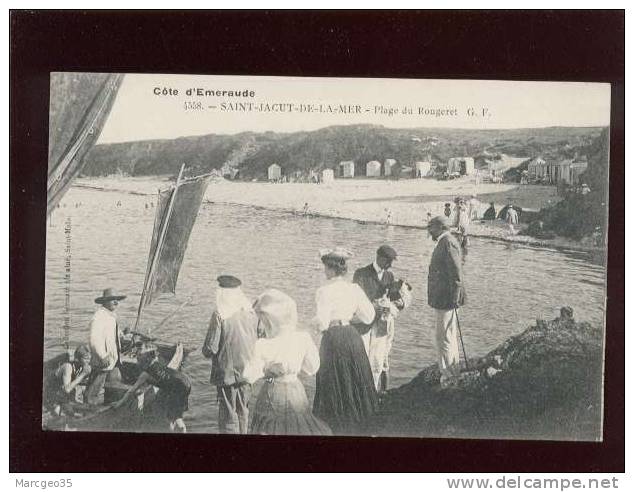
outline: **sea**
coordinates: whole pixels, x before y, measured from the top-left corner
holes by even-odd
[[[152,335],[169,342],[181,341],[192,350],[182,367],[193,383],[186,421],[189,432],[217,433],[216,389],[209,383],[211,364],[200,352],[215,302],[216,276],[229,273],[242,279],[244,292],[252,299],[267,288],[278,288],[296,299],[299,312],[299,329],[308,329],[315,312],[315,291],[326,281],[318,251],[324,247],[343,246],[355,252],[349,263],[349,278],[356,269],[372,262],[378,246],[389,243],[399,254],[392,268],[396,278],[407,280],[413,287],[413,304],[398,316],[390,365],[390,385],[394,387],[409,382],[420,370],[436,361],[433,343],[433,314],[426,302],[427,270],[434,244],[426,230],[401,226],[364,224],[349,220],[301,216],[246,206],[203,203],[193,229],[178,280],[176,295],[165,295],[145,309],[139,331],[152,330]],[[146,271],[157,200],[154,196],[72,187],[47,223],[45,320],[43,360],[47,360],[62,352],[66,339],[75,344],[87,342],[90,319],[97,306],[94,301],[107,286],[129,296],[118,305],[119,325],[133,327]],[[466,260],[465,273],[468,303],[460,312],[465,349],[469,357],[484,355],[510,336],[521,333],[539,318],[550,320],[557,316],[562,306],[572,306],[576,319],[604,327],[606,266],[584,253],[532,247],[473,237]],[[158,330],[151,329],[189,298],[190,302]],[[314,376],[302,378],[311,402],[314,391]]]

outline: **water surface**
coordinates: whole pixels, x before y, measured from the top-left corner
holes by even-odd
[[[147,308],[142,329],[160,320],[188,297],[194,300],[171,323],[153,334],[174,341],[181,340],[188,347],[201,347],[214,305],[215,277],[228,272],[242,279],[245,293],[252,298],[267,288],[274,287],[289,293],[297,301],[301,328],[314,316],[314,292],[325,280],[318,249],[341,244],[354,251],[355,257],[350,262],[350,279],[354,270],[371,262],[378,245],[389,242],[400,255],[393,268],[396,277],[406,279],[414,288],[414,303],[396,320],[396,333],[391,359],[391,384],[395,386],[407,382],[425,366],[435,361],[432,334],[432,310],[426,306],[426,274],[434,244],[424,230],[392,226],[368,225],[345,220],[297,217],[284,213],[239,206],[203,204],[191,237],[179,278],[176,298],[167,296]],[[71,188],[47,229],[45,336],[44,359],[60,352],[64,338],[64,268],[66,240],[64,226],[68,217],[71,222],[71,342],[87,342],[89,321],[96,307],[93,301],[103,289],[110,286],[129,295],[120,305],[118,312],[120,323],[133,326],[144,277],[154,218],[153,197],[75,188]],[[468,357],[483,355],[511,335],[520,333],[538,318],[553,319],[562,305],[573,306],[576,318],[603,326],[605,268],[589,261],[583,253],[566,254],[559,251],[512,245],[490,240],[473,239],[465,267],[468,304],[461,312],[461,323]],[[209,384],[210,362],[197,350],[185,361],[184,370],[192,379],[193,388],[186,420],[191,432],[215,432],[217,413],[215,389]],[[311,401],[314,391],[314,377],[304,379]]]

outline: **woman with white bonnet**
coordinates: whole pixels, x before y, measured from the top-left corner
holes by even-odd
[[[365,422],[376,412],[378,398],[368,358],[360,335],[350,323],[352,319],[368,324],[375,319],[375,309],[360,286],[350,282],[344,278],[347,272],[347,260],[353,255],[350,251],[338,247],[334,249],[320,251],[320,257],[323,264],[327,282],[316,291],[316,314],[315,321],[322,338],[320,348],[320,358],[321,364],[316,379],[316,389],[313,412],[328,423],[335,434],[355,434],[364,433]]]
[[[304,332],[297,331],[297,305],[287,294],[275,289],[269,289],[259,296],[254,304],[254,308],[266,336],[256,341],[253,357],[245,369],[243,374],[246,380],[252,383],[264,377],[265,381],[259,393],[253,414],[250,430],[250,434],[283,435],[331,435],[329,426],[313,415],[302,383],[298,378],[298,374],[313,375],[319,367],[319,358],[317,350],[309,334]]]

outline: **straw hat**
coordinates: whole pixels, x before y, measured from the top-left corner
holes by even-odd
[[[99,304],[103,304],[110,301],[115,300],[117,301],[125,299],[128,296],[124,295],[113,294],[113,288],[105,288],[102,296],[95,298],[94,302]]]

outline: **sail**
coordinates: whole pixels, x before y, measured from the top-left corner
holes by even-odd
[[[47,214],[50,214],[60,201],[73,180],[82,169],[86,155],[98,140],[124,76],[120,74],[74,73],[51,73],[50,82],[49,139],[47,193]]]
[[[160,192],[148,262],[145,284],[139,311],[163,293],[175,293],[176,284],[190,235],[210,179],[209,175],[182,180],[177,186]]]

